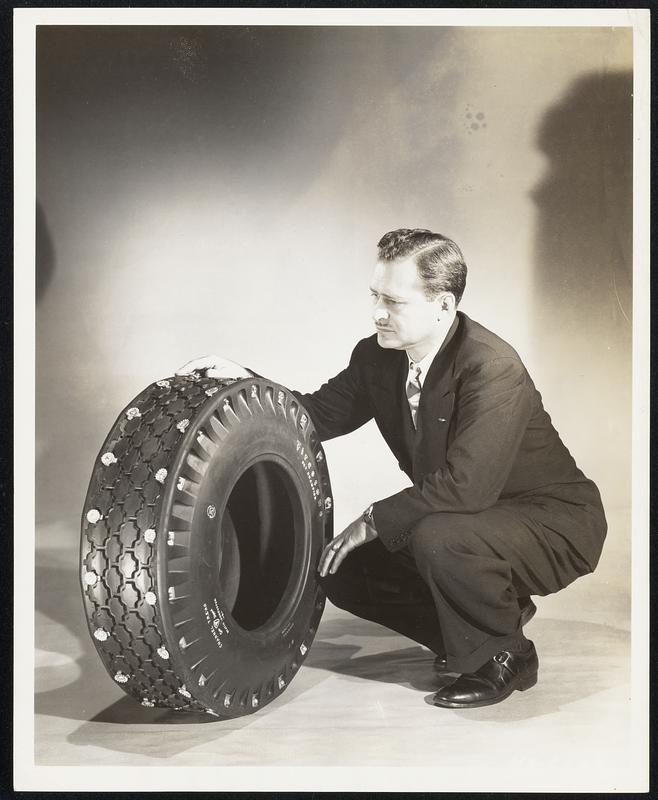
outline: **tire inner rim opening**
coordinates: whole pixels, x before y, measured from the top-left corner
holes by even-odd
[[[231,491],[221,520],[218,547],[219,580],[227,606],[234,620],[243,630],[252,631],[274,623],[273,617],[285,617],[288,609],[294,605],[299,588],[303,583],[303,570],[293,566],[307,560],[303,557],[304,541],[304,516],[300,499],[289,474],[282,466],[272,461],[261,460],[244,471]]]

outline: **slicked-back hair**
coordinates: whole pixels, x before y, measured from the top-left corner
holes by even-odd
[[[387,261],[401,260],[414,257],[418,272],[424,284],[426,297],[430,300],[434,299],[442,292],[451,292],[455,297],[456,305],[460,302],[466,283],[467,268],[460,249],[454,241],[442,235],[426,229],[399,229],[385,233],[378,243],[378,260]]]

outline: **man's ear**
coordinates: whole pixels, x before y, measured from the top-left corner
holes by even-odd
[[[437,318],[440,320],[442,316],[447,313],[454,312],[456,308],[456,302],[454,294],[450,292],[443,292],[436,298],[437,308]]]

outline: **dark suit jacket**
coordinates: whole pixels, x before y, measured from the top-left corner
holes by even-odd
[[[403,414],[408,413],[403,388],[409,363],[405,352],[380,348],[374,335],[357,343],[347,368],[311,394],[296,394],[307,408],[322,441],[351,432],[373,418],[400,466],[412,480],[414,485],[374,504],[374,523],[380,538],[389,551],[404,547],[417,520],[434,513],[477,513],[499,502],[512,502],[565,539],[592,570],[596,565],[607,530],[597,486],[585,477],[560,439],[518,354],[503,340],[460,312],[425,378],[418,413],[418,432],[412,460],[403,437]]]

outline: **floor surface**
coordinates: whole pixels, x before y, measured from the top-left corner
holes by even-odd
[[[434,784],[421,787],[439,791],[456,783],[464,788],[493,787],[498,779],[508,777],[508,788],[565,791],[588,788],[604,791],[626,785],[632,752],[628,621],[618,609],[595,610],[589,594],[574,584],[572,618],[565,618],[564,606],[551,597],[538,599],[539,611],[525,631],[535,641],[541,662],[538,685],[495,706],[468,710],[439,710],[426,702],[438,685],[432,669],[432,654],[412,641],[327,605],[317,636],[303,667],[285,693],[255,714],[229,722],[144,708],[122,693],[105,672],[87,632],[78,585],[77,554],[72,548],[45,547],[38,550],[36,565],[37,606],[36,633],[35,764],[45,766],[151,767],[156,766],[360,767],[378,768],[402,767],[432,775]],[[320,769],[317,788],[324,788]]]

